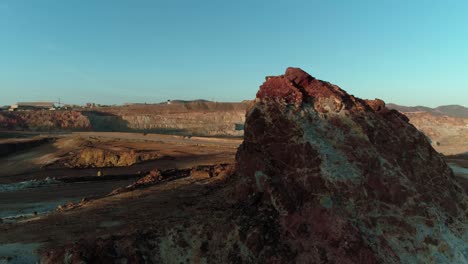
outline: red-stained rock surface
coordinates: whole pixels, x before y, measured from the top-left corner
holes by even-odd
[[[316,79],[298,68],[288,68],[285,75],[269,78],[260,88],[256,103],[247,114],[244,142],[237,153],[238,175],[239,181],[236,192],[239,199],[254,197],[259,200],[258,207],[272,207],[277,215],[277,225],[278,240],[295,256],[292,262],[303,263],[464,263],[468,262],[467,196],[455,181],[452,172],[442,158],[431,146],[424,135],[409,123],[406,117],[394,110],[388,110],[382,100],[363,101],[348,94],[336,86]],[[294,94],[301,94],[293,100],[281,100],[280,96]],[[263,227],[252,227],[251,234]]]
[[[134,206],[145,204],[140,201],[152,197],[145,212],[133,211],[132,217],[138,213],[145,217],[127,224],[134,229],[120,228],[117,233],[96,238],[91,235],[69,245],[42,249],[43,262],[52,263],[67,260],[71,263],[207,263],[468,263],[468,235],[467,196],[454,179],[453,173],[441,157],[431,146],[424,135],[409,123],[405,116],[394,110],[388,110],[382,100],[365,101],[348,94],[335,85],[315,79],[300,69],[290,67],[283,76],[267,77],[246,117],[244,141],[237,152],[235,173],[221,173],[215,168],[188,177],[185,186],[182,181],[156,185],[137,198],[125,200],[125,196],[117,196],[129,211]]]

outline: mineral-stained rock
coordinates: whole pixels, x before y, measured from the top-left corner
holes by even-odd
[[[255,196],[261,200],[259,207],[272,206],[278,214],[277,233],[281,242],[294,253],[294,260],[299,263],[321,263],[325,262],[342,263],[468,263],[467,196],[455,181],[452,172],[442,158],[430,145],[425,136],[409,123],[406,117],[394,110],[388,110],[382,100],[364,101],[348,94],[336,86],[316,79],[298,68],[289,68],[284,75],[270,78],[260,87],[256,103],[247,114],[244,142],[237,153],[238,179],[237,195],[240,200]]]
[[[160,170],[154,169],[156,170],[151,170],[147,175],[139,179],[134,183],[128,186],[120,188],[114,190],[109,194],[112,195],[117,194],[125,192],[132,191],[136,189],[145,187],[157,184],[163,180],[163,177]]]
[[[157,211],[154,229],[95,239],[82,240],[63,247],[43,250],[43,262],[68,260],[72,263],[90,262],[165,263],[468,263],[468,217],[466,192],[455,182],[453,173],[441,157],[431,146],[424,135],[409,123],[405,116],[394,110],[388,110],[382,100],[365,101],[348,94],[335,85],[315,79],[301,69],[289,68],[283,76],[268,77],[258,92],[255,102],[247,112],[244,140],[237,153],[235,175],[221,179],[216,169],[208,170],[208,177],[191,177],[195,184],[177,189],[160,188],[172,194],[170,201],[177,202],[183,197],[189,197],[178,207]],[[186,217],[188,208],[192,208],[190,217]],[[154,208],[164,208],[162,202]]]
[[[85,147],[74,154],[59,163],[63,163],[64,166],[74,168],[84,168],[95,167],[99,168],[104,167],[115,167],[130,166],[143,161],[155,159],[160,158],[160,155],[158,153],[149,151],[136,151],[132,149],[128,150],[116,150],[104,149],[92,147]]]
[[[152,170],[144,177],[140,179],[136,182],[136,185],[149,185],[157,183],[162,180],[162,176],[160,171],[158,170]]]

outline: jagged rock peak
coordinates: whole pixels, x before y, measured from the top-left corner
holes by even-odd
[[[276,76],[267,76],[265,82],[260,88],[257,94],[257,100],[262,101],[272,101],[282,102],[299,106],[303,103],[313,103],[317,110],[323,112],[333,111],[337,112],[343,110],[371,110],[365,101],[358,99],[341,89],[337,86],[325,81],[318,80],[299,68],[288,67],[284,75]]]
[[[261,213],[270,208],[276,213],[268,216],[278,221],[273,233],[277,235],[277,246],[269,245],[258,249],[257,255],[264,253],[265,247],[275,247],[274,252],[279,252],[271,259],[280,258],[280,262],[315,263],[468,263],[468,234],[467,197],[464,191],[455,180],[453,173],[440,155],[433,149],[425,136],[409,123],[405,116],[394,110],[388,110],[382,100],[362,100],[347,93],[335,85],[316,79],[298,68],[288,68],[284,75],[267,78],[257,94],[257,99],[246,115],[244,141],[237,153],[237,181],[236,195],[240,200],[251,199]],[[263,233],[261,228],[252,227],[249,234]],[[292,255],[294,259],[282,258]]]

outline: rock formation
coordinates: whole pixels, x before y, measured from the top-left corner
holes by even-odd
[[[57,163],[70,168],[92,168],[115,167],[119,167],[130,166],[144,161],[157,159],[162,157],[157,152],[151,151],[139,151],[132,149],[116,149],[118,150],[92,147],[86,147],[69,156],[57,162]]]
[[[388,110],[382,100],[365,101],[348,94],[335,85],[315,79],[300,69],[289,67],[284,75],[267,79],[257,94],[256,102],[247,114],[244,141],[237,154],[238,178],[237,196],[259,200],[259,207],[272,207],[277,215],[277,237],[294,257],[296,263],[464,263],[468,262],[467,196],[455,181],[452,172],[442,158],[431,146],[424,135],[409,123],[405,116],[394,110]],[[282,256],[271,256],[268,260],[280,259],[286,261]],[[263,227],[255,227],[249,232],[254,234]],[[257,247],[260,256],[265,247]]]
[[[388,110],[382,100],[365,101],[348,94],[335,85],[315,79],[301,69],[289,68],[284,75],[266,78],[246,116],[244,141],[237,152],[236,171],[232,176],[219,178],[214,171],[200,181],[193,179],[161,185],[151,195],[157,196],[145,212],[135,211],[128,217],[140,215],[148,219],[152,210],[151,221],[138,228],[120,229],[117,235],[109,235],[97,238],[90,235],[72,244],[43,249],[43,262],[96,263],[240,263],[468,263],[468,235],[467,196],[454,179],[453,173],[441,157],[431,146],[425,136],[409,123],[405,116],[394,110]],[[189,199],[179,203],[181,194]],[[133,205],[141,205],[137,199],[132,199]],[[139,199],[150,196],[149,191]]]

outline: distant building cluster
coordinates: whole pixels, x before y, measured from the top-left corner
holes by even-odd
[[[36,110],[48,110],[52,111],[57,109],[54,102],[19,102],[10,106],[9,111],[17,111]]]
[[[33,111],[44,110],[51,111],[60,110],[83,109],[90,109],[98,107],[104,107],[106,106],[94,103],[87,103],[81,106],[79,105],[73,105],[60,103],[60,99],[59,102],[19,102],[15,104],[8,106],[4,106],[0,107],[0,111],[11,111],[9,112],[18,111]]]
[[[96,108],[94,107],[99,106],[94,103],[92,103],[88,102],[88,104],[87,102],[85,108]]]
[[[43,101],[35,102],[19,102],[15,104],[10,105],[0,106],[0,111],[8,111],[12,112],[17,111],[32,111],[45,110],[49,111],[62,110],[82,110],[98,108],[118,106],[114,104],[112,105],[106,105],[90,102],[88,102],[82,105],[68,104],[61,103],[59,98],[58,102],[47,102]],[[174,100],[168,100],[158,104],[171,104],[191,102],[192,101]],[[148,103],[126,103],[122,105],[124,106],[146,105],[154,103]],[[204,101],[202,100],[196,100],[192,102],[200,101]]]

